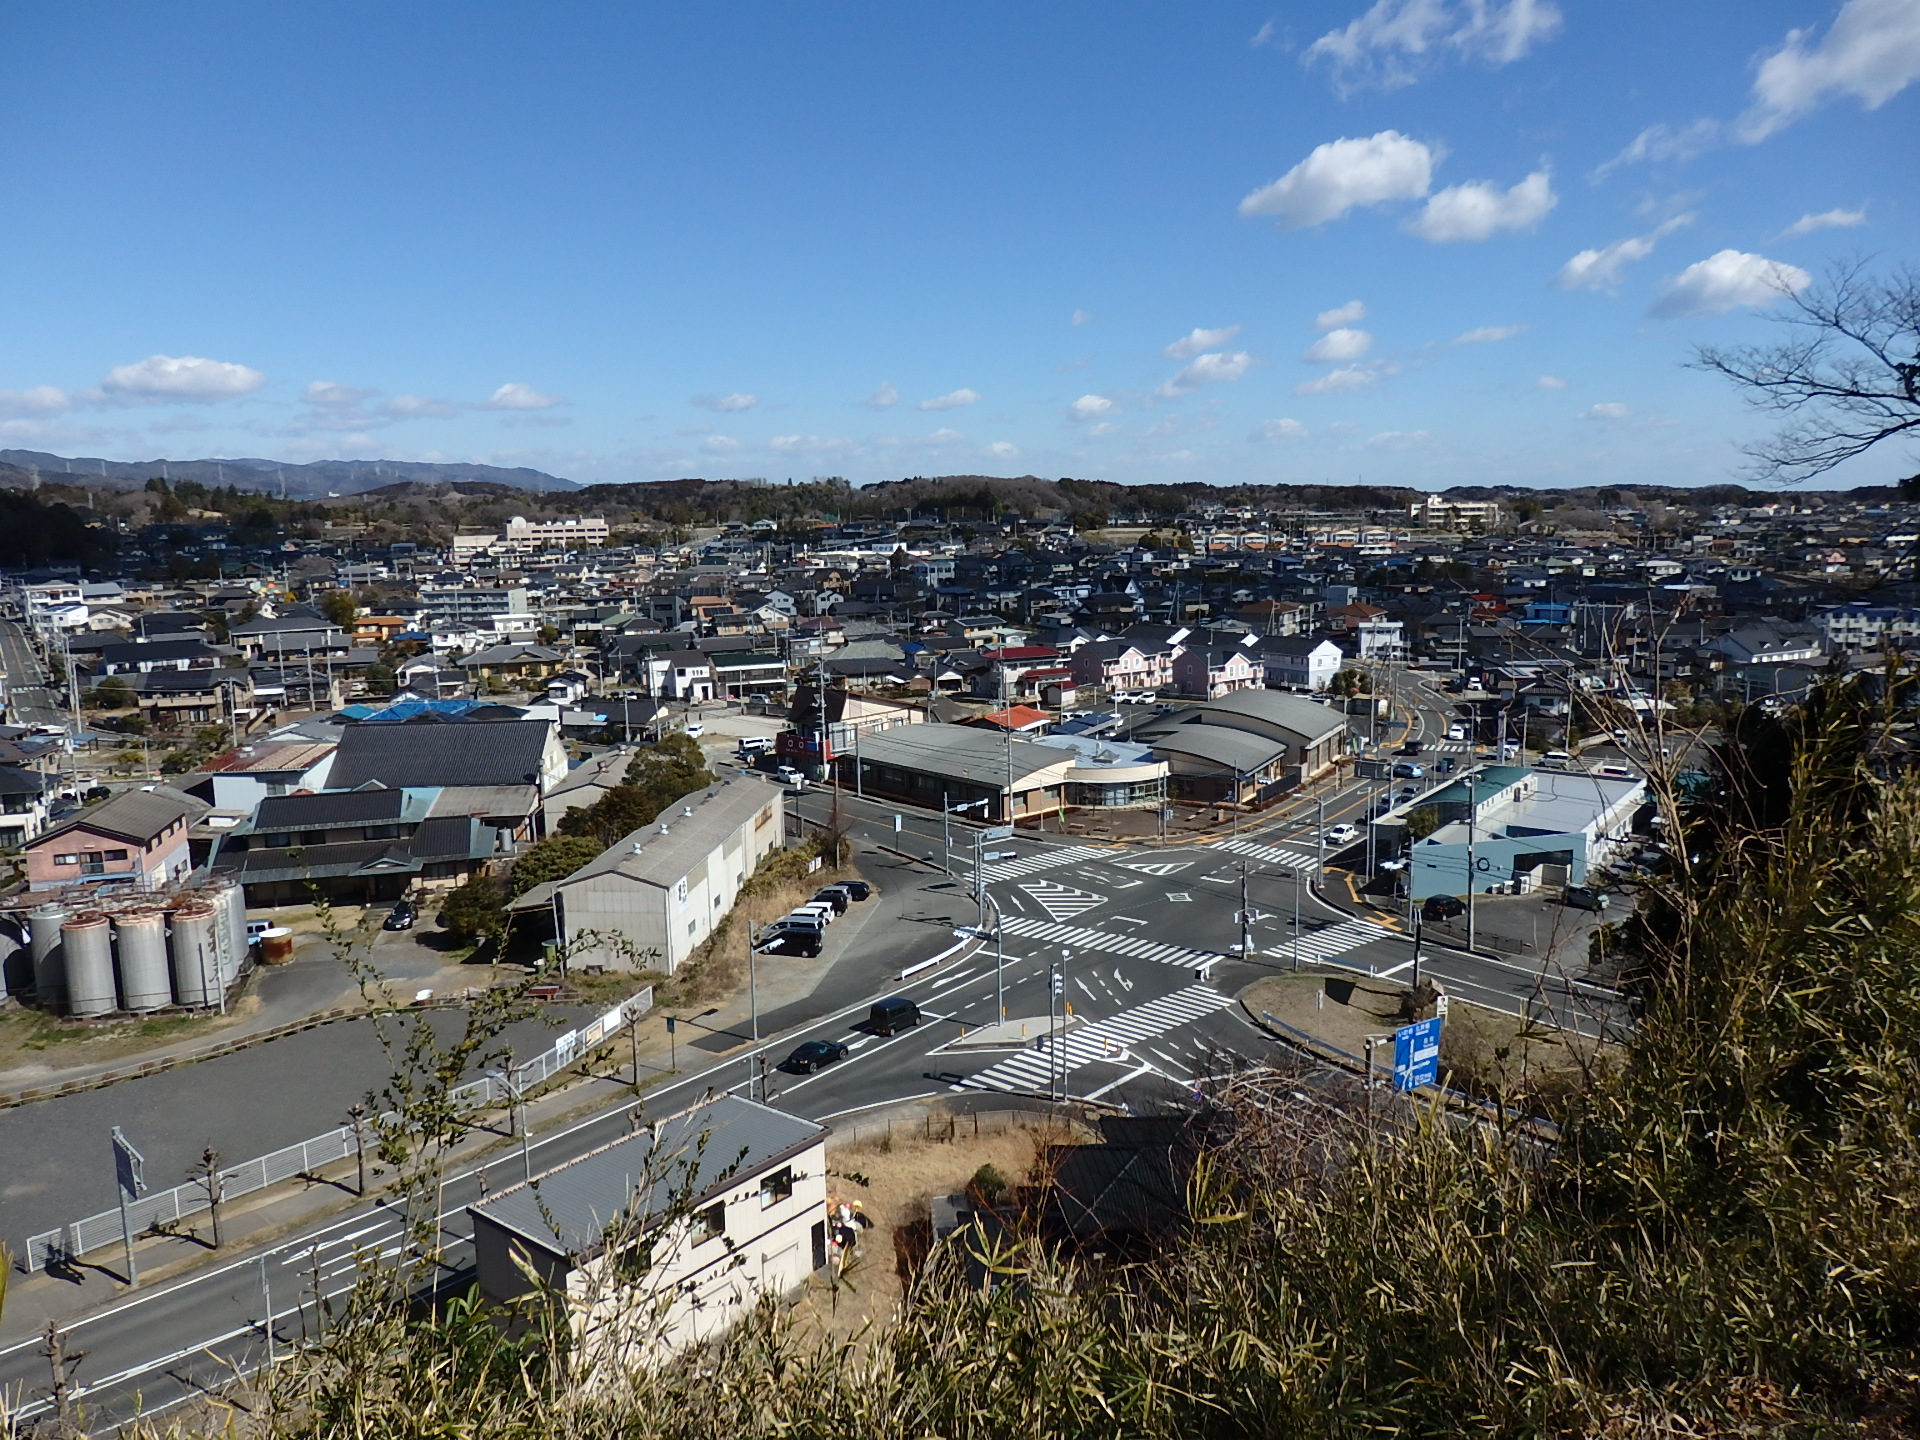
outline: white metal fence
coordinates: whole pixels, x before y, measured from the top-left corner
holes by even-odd
[[[354,1156],[358,1145],[352,1127],[342,1127],[219,1171],[219,1191],[225,1203]],[[640,1018],[652,1007],[652,990],[650,986],[580,1029],[559,1036],[549,1050],[512,1068],[512,1087],[524,1091],[549,1079]],[[117,1207],[28,1238],[19,1264],[31,1274],[122,1239],[122,1213]],[[127,1204],[127,1220],[135,1236],[165,1229],[209,1209],[208,1186],[198,1179],[165,1190],[151,1193]],[[458,1108],[478,1110],[508,1101],[508,1088],[489,1076],[453,1089],[448,1098]],[[387,1124],[397,1118],[389,1111],[380,1121]]]

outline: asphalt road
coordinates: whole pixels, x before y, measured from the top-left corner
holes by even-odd
[[[0,668],[4,668],[7,685],[7,713],[9,722],[18,725],[49,724],[66,726],[69,719],[62,697],[46,687],[46,672],[33,652],[22,625],[12,620],[0,620]]]
[[[774,1064],[805,1039],[832,1038],[850,1046],[849,1058],[814,1075],[773,1074],[762,1098],[786,1111],[831,1124],[875,1107],[928,1096],[1002,1107],[1010,1096],[1067,1095],[1140,1109],[1179,1096],[1228,1056],[1261,1057],[1270,1042],[1241,1016],[1231,997],[1252,980],[1307,964],[1402,976],[1414,967],[1410,938],[1321,901],[1310,887],[1320,858],[1314,827],[1366,810],[1374,787],[1360,783],[1329,792],[1322,813],[1217,842],[1142,849],[1006,840],[984,845],[1005,857],[984,865],[992,940],[904,984],[886,984],[886,943],[801,1002],[762,1017],[763,1046],[648,1093],[646,1114],[668,1114],[718,1087],[748,1094],[760,1054]],[[150,1412],[263,1357],[266,1290],[274,1295],[273,1332],[287,1339],[311,1320],[313,1293],[334,1294],[353,1283],[356,1248],[390,1253],[400,1222],[377,1203],[243,1259],[124,1300],[72,1326],[96,1412],[125,1413],[136,1392]],[[1422,966],[1456,998],[1515,1014],[1545,1013],[1586,1032],[1619,1021],[1611,992],[1541,967],[1427,945]],[[928,860],[919,911],[889,921],[895,955],[927,953],[929,929],[976,919],[973,901],[933,870],[947,864],[940,818],[891,806],[841,796],[843,818],[863,848],[886,847]],[[968,1047],[972,1032],[1005,1016],[1043,1033],[1056,966],[1076,1022],[1061,1040],[986,1050]],[[549,1168],[627,1131],[629,1102],[610,1096],[607,1111],[536,1142],[534,1169]],[[442,1277],[456,1285],[467,1279],[464,1205],[479,1194],[480,1178],[466,1173],[447,1182]],[[924,1023],[888,1038],[862,1027],[870,999],[892,992],[917,1000]],[[0,1385],[29,1394],[47,1372],[30,1339],[0,1349]],[[1445,733],[1442,701],[1430,694],[1414,703],[1412,734]],[[952,867],[962,879],[974,869],[975,829],[954,822]],[[833,802],[818,792],[799,799],[801,813],[821,821]],[[1242,893],[1253,944],[1240,953]]]

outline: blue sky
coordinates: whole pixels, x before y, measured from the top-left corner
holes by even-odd
[[[1089,476],[1126,482],[1707,483],[1739,476],[1738,442],[1763,430],[1721,382],[1680,368],[1692,345],[1766,339],[1768,303],[1836,257],[1866,255],[1884,269],[1920,255],[1920,0],[1751,0],[1738,4],[1483,0],[1175,5],[219,5],[7,6],[0,31],[13,82],[0,97],[0,173],[12,220],[0,233],[0,445],[132,459],[210,455],[485,460],[589,480],[973,473]],[[1913,470],[1913,453],[1887,452],[1841,471],[1834,483],[1878,483]]]

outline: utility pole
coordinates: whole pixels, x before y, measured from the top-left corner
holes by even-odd
[[[1477,829],[1477,771],[1470,771],[1467,777],[1468,803],[1467,883],[1465,896],[1468,950],[1474,949],[1475,941],[1475,880],[1477,873],[1475,861],[1475,844]]]
[[[365,1108],[357,1103],[350,1107],[348,1114],[356,1148],[357,1172],[357,1196],[364,1197],[367,1192],[367,1163],[366,1159]]]
[[[757,1044],[760,1039],[757,1000],[757,971],[754,926],[749,922],[747,926],[747,932],[750,993],[750,1003],[752,1030],[752,1040]]]
[[[1239,916],[1241,933],[1240,952],[1243,958],[1250,958],[1253,952],[1253,944],[1248,892],[1249,879],[1247,862],[1243,856],[1240,863],[1240,905]]]
[[[1293,968],[1297,973],[1301,968],[1301,895],[1300,868],[1296,865],[1293,870],[1294,882],[1293,949]]]
[[[120,1127],[112,1126],[111,1141],[114,1152],[128,1286],[132,1288],[138,1285],[138,1275],[129,1205],[147,1190],[144,1178],[144,1158],[124,1135]]]

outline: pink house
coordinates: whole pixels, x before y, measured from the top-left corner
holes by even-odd
[[[208,807],[195,798],[165,788],[129,791],[86,809],[25,846],[29,890],[45,890],[80,884],[155,889],[183,878],[192,870],[188,839],[189,828]]]

